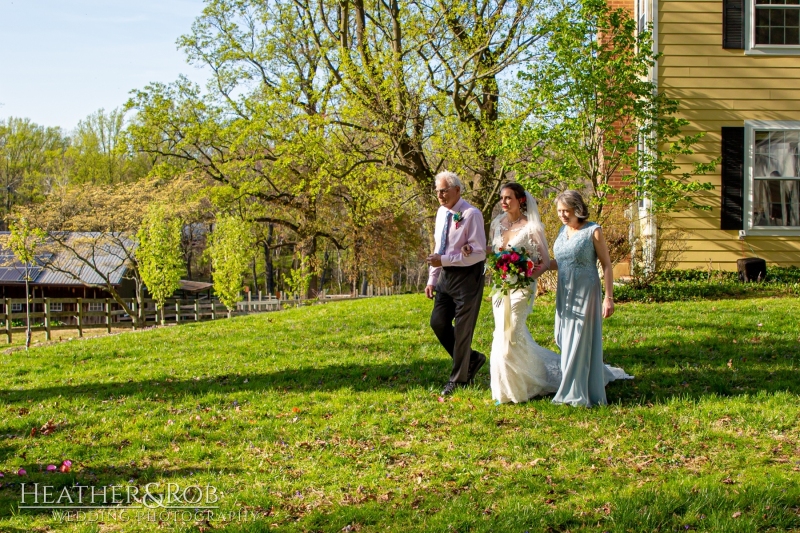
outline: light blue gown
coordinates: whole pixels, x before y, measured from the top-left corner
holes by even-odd
[[[592,236],[598,224],[588,222],[568,239],[566,226],[562,226],[553,248],[558,267],[558,277],[556,299],[555,340],[561,351],[561,365],[562,377],[560,386],[552,402],[590,407],[594,405],[606,405],[605,384],[611,380],[632,378],[621,369],[607,366],[603,364],[602,331],[602,291],[597,266],[597,259]]]

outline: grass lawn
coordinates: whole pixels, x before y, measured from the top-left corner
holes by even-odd
[[[495,406],[491,400],[485,368],[477,385],[442,401],[438,394],[449,372],[449,360],[427,325],[432,304],[420,294],[335,303],[206,323],[183,325],[3,353],[0,402],[0,531],[328,531],[500,531],[800,531],[800,299],[780,298],[620,305],[605,326],[606,361],[636,375],[635,381],[611,384],[607,389],[610,406],[591,410],[552,405],[547,397],[524,404]],[[78,487],[128,486],[165,496],[190,486],[215,487],[218,508],[209,523],[199,513],[84,515],[96,521],[70,521],[50,510],[19,509],[23,483],[53,486],[51,498],[66,489],[77,500]],[[538,301],[528,322],[536,340],[552,348],[553,300]],[[490,304],[484,303],[474,346],[489,350],[492,329]],[[45,467],[69,459],[74,463],[69,473],[46,473]]]
[[[37,331],[35,330],[31,332],[31,347],[41,344],[63,342],[79,339],[79,332],[77,328],[74,329],[60,329],[51,331],[51,340],[47,341],[45,331]],[[12,333],[12,344],[7,344],[7,338],[3,332],[4,331],[0,331],[0,351],[7,349],[24,349],[26,337],[26,333],[24,329],[19,330],[15,329]],[[103,327],[83,328],[83,338],[87,339],[90,338],[107,335],[107,331],[104,325]],[[118,328],[112,327],[112,334],[121,333],[131,331],[131,327]]]

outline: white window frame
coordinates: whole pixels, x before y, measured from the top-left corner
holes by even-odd
[[[23,310],[23,304],[21,303],[12,303],[11,306],[11,312],[14,313],[22,312]]]
[[[753,227],[753,182],[754,178],[753,171],[754,166],[755,130],[775,131],[800,130],[800,121],[765,121],[747,120],[745,124],[744,151],[744,172],[743,197],[744,235],[749,236],[800,236],[800,227],[761,226]]]
[[[791,56],[800,55],[800,45],[756,45],[755,40],[756,0],[744,0],[748,3],[745,7],[744,19],[744,33],[745,55],[780,55]]]
[[[89,302],[87,305],[87,312],[100,312],[105,311],[103,302]],[[93,307],[93,306],[99,306],[94,308]]]
[[[63,303],[61,302],[51,302],[50,305],[50,311],[53,312],[62,312],[63,310]]]

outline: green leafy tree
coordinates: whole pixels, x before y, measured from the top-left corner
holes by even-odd
[[[243,285],[243,281],[254,255],[255,245],[252,231],[248,224],[240,219],[229,215],[223,215],[218,217],[210,237],[208,253],[212,263],[212,276],[215,293],[228,310],[229,315],[239,301]]]
[[[141,277],[151,296],[156,301],[161,312],[161,320],[164,324],[164,306],[166,299],[172,296],[180,287],[180,280],[185,272],[184,258],[181,250],[182,228],[182,221],[175,217],[171,217],[166,207],[159,204],[154,204],[148,210],[137,233],[138,245],[135,252]]]
[[[12,211],[11,222],[26,218],[32,227],[40,229],[46,233],[49,246],[55,255],[47,264],[48,269],[59,272],[89,287],[94,287],[107,291],[114,300],[132,319],[136,328],[145,326],[144,305],[144,284],[136,251],[138,246],[137,233],[142,225],[148,206],[153,203],[182,202],[186,182],[178,178],[168,181],[153,179],[110,185],[85,184],[79,187],[68,187],[60,194],[51,194],[41,203],[17,207]],[[121,278],[134,286],[136,307],[123,297],[123,286],[118,284]],[[87,283],[86,278],[97,279],[96,283]]]
[[[31,342],[30,297],[30,283],[33,279],[34,272],[38,273],[40,269],[37,260],[37,252],[46,242],[46,234],[40,229],[31,227],[27,219],[23,218],[10,225],[10,234],[7,241],[10,249],[19,263],[17,267],[22,271],[25,284],[26,304],[26,351],[30,346]]]
[[[268,89],[269,95],[256,94],[244,96],[239,109],[225,100],[217,101],[199,94],[195,87],[184,80],[172,86],[154,84],[139,92],[131,103],[139,112],[137,122],[132,128],[132,136],[141,151],[175,162],[174,168],[189,171],[198,179],[212,179],[220,186],[212,190],[212,200],[219,211],[240,213],[242,220],[281,227],[291,233],[294,247],[306,258],[312,269],[316,269],[315,258],[319,239],[326,239],[340,247],[341,236],[320,213],[330,201],[329,191],[334,179],[332,169],[339,158],[329,151],[330,140],[326,138],[319,118],[294,109],[284,101],[297,97],[296,93]]]
[[[696,193],[713,188],[711,184],[694,180],[692,176],[710,171],[715,164],[696,164],[689,173],[675,159],[691,154],[701,134],[685,135],[683,129],[689,122],[675,116],[680,102],[659,92],[650,77],[651,69],[657,68],[657,57],[652,48],[652,32],[637,32],[636,23],[626,9],[612,9],[602,0],[585,0],[562,10],[550,21],[546,56],[519,74],[522,82],[528,88],[525,104],[536,112],[533,116],[513,126],[505,147],[516,154],[518,178],[535,193],[548,189],[587,188],[598,215],[609,200],[627,203],[646,196],[657,213],[688,207],[701,207],[696,200]],[[613,188],[610,182],[615,175],[622,175],[623,187]]]
[[[312,276],[309,268],[305,260],[301,257],[295,257],[298,264],[297,268],[292,268],[284,281],[290,293],[294,294],[297,297],[302,298],[308,291]]]
[[[192,63],[208,66],[213,75],[206,92],[182,78],[171,85],[153,84],[135,93],[128,106],[138,111],[131,132],[138,149],[177,167],[199,172],[235,189],[234,198],[249,195],[263,205],[263,213],[252,220],[279,226],[294,233],[296,247],[316,272],[317,241],[325,239],[342,249],[348,232],[341,224],[334,228],[328,214],[342,209],[328,193],[369,166],[388,172],[394,182],[408,181],[417,189],[413,203],[402,197],[395,202],[415,211],[432,211],[436,204],[430,193],[436,171],[445,168],[457,169],[468,184],[468,197],[489,215],[496,200],[497,185],[505,178],[504,165],[497,154],[497,128],[504,114],[503,102],[513,87],[507,74],[535,56],[545,31],[540,19],[548,17],[554,3],[549,0],[477,1],[409,3],[368,1],[246,0],[210,0],[188,34],[178,41]]]
[[[148,173],[150,166],[149,162],[141,155],[129,152],[124,109],[115,109],[107,112],[102,108],[79,122],[70,139],[70,145],[65,156],[70,159],[71,167],[70,184],[111,184],[139,179]]]
[[[67,142],[60,129],[40,126],[26,119],[12,117],[0,122],[0,185],[3,189],[4,202],[6,216],[10,212],[13,206],[42,200],[46,194],[50,193],[54,162],[61,158],[66,147]]]

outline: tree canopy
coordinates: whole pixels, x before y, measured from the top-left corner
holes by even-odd
[[[41,219],[47,230],[55,219],[41,211],[50,209],[61,217],[54,226],[120,232],[135,241],[149,203],[164,203],[164,194],[176,194],[168,203],[182,224],[181,249],[188,276],[209,276],[209,255],[203,255],[213,223],[235,218],[250,228],[248,259],[255,289],[262,268],[266,290],[286,289],[293,271],[309,269],[308,296],[325,289],[335,259],[340,288],[345,281],[354,293],[368,278],[393,283],[421,267],[432,237],[434,176],[443,169],[457,172],[466,186],[463,194],[490,222],[501,183],[516,179],[537,195],[547,196],[568,187],[585,190],[599,211],[611,200],[623,206],[646,196],[658,212],[697,206],[695,195],[711,186],[693,179],[713,166],[706,163],[687,170],[675,162],[691,152],[699,137],[684,134],[687,123],[676,117],[678,102],[658,93],[648,75],[656,60],[649,31],[638,31],[628,12],[609,8],[603,0],[473,0],[400,2],[393,0],[205,0],[204,10],[178,44],[190,62],[212,73],[205,88],[182,77],[171,83],[153,83],[134,91],[124,108],[93,113],[68,134],[15,118],[0,122],[0,179],[5,186],[6,214],[20,204],[20,213]],[[142,196],[123,200],[143,183],[167,183],[184,183],[175,190],[160,185]],[[101,214],[104,224],[89,213],[89,204]],[[190,194],[185,184],[192,182],[201,195]]]

